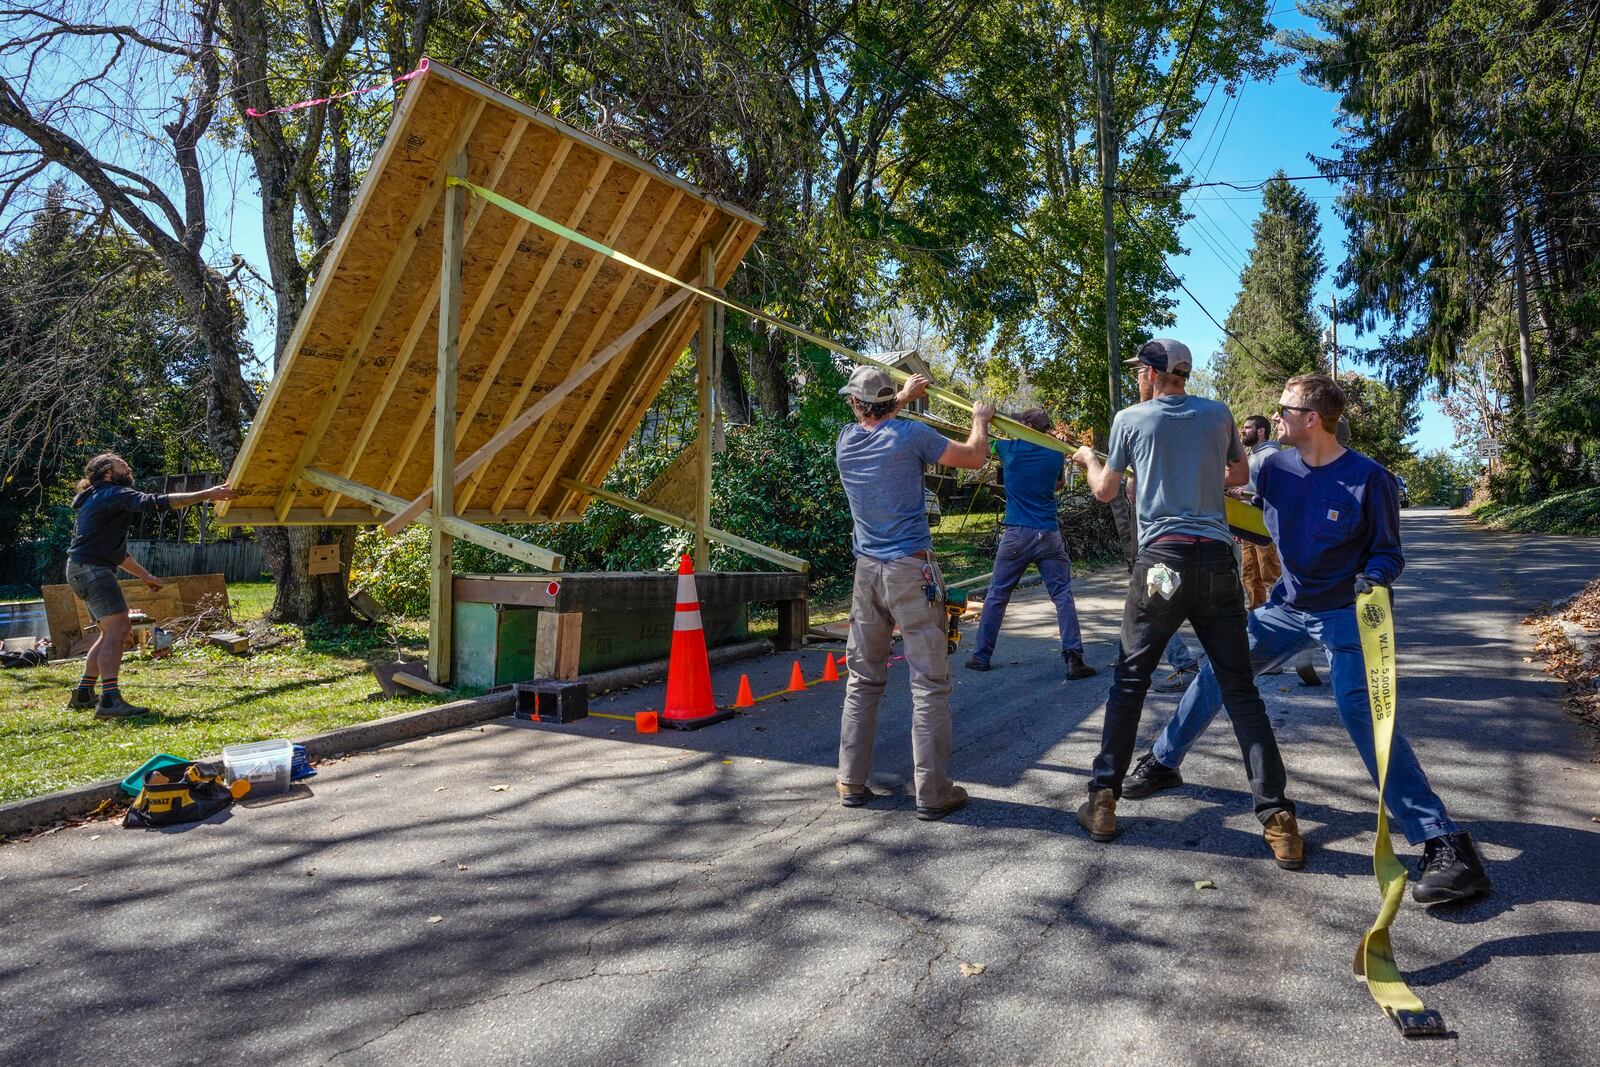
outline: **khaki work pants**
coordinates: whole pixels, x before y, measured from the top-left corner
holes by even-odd
[[[917,806],[942,807],[950,801],[953,785],[946,771],[952,743],[951,692],[943,597],[931,604],[924,591],[923,567],[929,567],[941,591],[945,587],[938,566],[910,556],[887,562],[865,558],[857,558],[846,659],[850,671],[841,718],[839,782],[849,785],[866,785],[871,771],[879,705],[887,681],[892,629],[898,623],[909,668],[912,697],[911,729]]]
[[[1267,601],[1271,589],[1281,575],[1281,563],[1274,545],[1257,545],[1240,540],[1239,544],[1241,552],[1241,571],[1249,609],[1257,608]]]

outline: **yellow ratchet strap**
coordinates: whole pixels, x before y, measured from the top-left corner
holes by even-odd
[[[1366,979],[1370,995],[1406,1037],[1446,1036],[1448,1032],[1439,1013],[1426,1007],[1404,982],[1394,956],[1389,931],[1402,902],[1409,874],[1392,849],[1384,796],[1396,716],[1396,654],[1390,589],[1376,585],[1370,593],[1358,594],[1355,607],[1369,692],[1379,799],[1373,863],[1382,903],[1375,921],[1362,940],[1353,960],[1354,973]]]

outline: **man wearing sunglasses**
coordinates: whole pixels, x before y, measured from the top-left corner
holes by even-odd
[[[1126,598],[1115,677],[1107,702],[1100,753],[1094,763],[1087,799],[1077,811],[1077,820],[1095,841],[1111,841],[1116,835],[1115,808],[1135,749],[1143,703],[1157,665],[1170,638],[1185,621],[1190,622],[1211,661],[1206,669],[1218,680],[1244,759],[1255,807],[1268,846],[1281,868],[1296,869],[1305,861],[1292,803],[1284,797],[1285,772],[1263,701],[1253,682],[1245,625],[1246,611],[1231,532],[1224,513],[1225,484],[1243,484],[1249,473],[1231,413],[1221,403],[1185,393],[1192,360],[1186,346],[1172,339],[1147,341],[1132,361],[1152,398],[1119,412],[1113,422],[1105,464],[1086,446],[1073,455],[1098,500],[1109,503],[1119,491],[1123,471],[1131,465],[1136,481],[1139,553]]]
[[[1268,457],[1256,476],[1266,524],[1282,560],[1283,573],[1267,604],[1251,612],[1248,625],[1252,667],[1258,674],[1288,661],[1317,644],[1327,652],[1339,715],[1370,774],[1376,771],[1366,673],[1355,613],[1355,595],[1395,582],[1403,567],[1396,482],[1390,473],[1370,458],[1340,445],[1335,431],[1345,405],[1344,393],[1330,377],[1304,374],[1287,381],[1276,417],[1281,442],[1291,447]],[[1413,899],[1426,904],[1464,900],[1488,892],[1492,886],[1469,834],[1453,824],[1402,734],[1393,734],[1385,797],[1393,820],[1413,845],[1424,845],[1419,879],[1413,886]],[[1186,692],[1175,715],[1124,783],[1123,797],[1136,800],[1183,784],[1178,769],[1184,756],[1215,716],[1222,697],[1217,678],[1206,666]]]

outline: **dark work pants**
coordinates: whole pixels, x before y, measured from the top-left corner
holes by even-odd
[[[1285,771],[1265,706],[1253,682],[1242,585],[1231,546],[1215,540],[1197,543],[1157,542],[1141,550],[1126,597],[1121,634],[1121,651],[1114,668],[1115,676],[1106,709],[1101,751],[1093,766],[1089,790],[1111,788],[1118,797],[1135,749],[1145,695],[1167,643],[1185,620],[1189,621],[1208,656],[1243,755],[1257,817],[1264,823],[1279,811],[1294,812],[1293,804],[1284,797]],[[1182,583],[1170,600],[1146,591],[1148,572],[1159,562],[1179,574]]]

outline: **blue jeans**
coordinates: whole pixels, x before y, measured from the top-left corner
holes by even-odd
[[[1376,769],[1365,667],[1353,606],[1313,613],[1270,603],[1251,612],[1248,621],[1251,667],[1256,674],[1291,661],[1304,650],[1320,644],[1327,653],[1339,716],[1375,783]],[[1412,845],[1458,830],[1429,784],[1409,744],[1397,729],[1393,737],[1385,796],[1392,819]],[[1221,708],[1221,692],[1211,666],[1207,663],[1183,696],[1177,710],[1151,748],[1157,761],[1175,770]]]
[[[998,547],[991,584],[986,595],[972,659],[987,664],[992,654],[1012,592],[1030,563],[1038,568],[1056,609],[1062,649],[1082,652],[1082,642],[1078,618],[1071,588],[1069,560],[1060,531],[1006,525]]]

